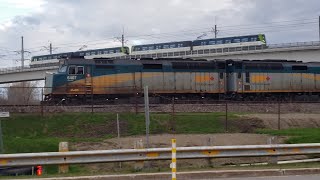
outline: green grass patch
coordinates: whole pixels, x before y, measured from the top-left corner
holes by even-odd
[[[5,153],[19,153],[42,152],[58,152],[58,143],[62,141],[75,142],[100,142],[107,138],[112,138],[117,136],[116,113],[69,113],[47,114],[43,117],[38,114],[18,114],[12,113],[10,118],[2,121],[2,127]],[[179,133],[187,134],[194,133],[202,134],[211,133],[219,133],[224,132],[224,125],[225,113],[177,113],[173,116],[167,113],[150,113],[150,134]],[[133,113],[119,113],[121,136],[145,135],[145,118],[144,113],[135,114]],[[46,174],[56,174],[58,170],[57,165],[45,166]],[[86,172],[82,165],[72,165],[71,170],[72,173]],[[236,115],[232,114],[227,117],[232,121],[236,119]],[[234,127],[233,130],[238,131]]]
[[[117,136],[116,125],[116,113],[70,113],[48,114],[42,118],[39,114],[17,114],[13,113],[10,118],[2,121],[2,127],[4,139],[5,153],[49,152],[58,150],[58,144],[60,141],[79,142],[98,142],[104,139]],[[225,113],[177,113],[173,116],[167,113],[150,113],[150,134],[177,133],[219,133],[224,132],[225,118]],[[121,136],[145,135],[145,118],[143,113],[136,114],[132,113],[119,113],[120,121]],[[228,117],[230,124],[238,117],[234,114],[230,114]],[[230,127],[231,131],[237,132],[237,127]]]
[[[305,143],[320,143],[320,128],[291,128],[293,129],[277,130],[259,130],[257,131],[258,133],[275,135],[278,136],[289,136],[289,137],[286,141],[286,143],[292,144]]]

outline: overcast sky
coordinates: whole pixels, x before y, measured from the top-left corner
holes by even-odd
[[[184,40],[193,40],[204,34],[204,38],[213,38],[212,27],[217,24],[219,32],[218,37],[222,37],[253,34],[265,33],[268,43],[280,43],[304,41],[315,41],[319,39],[318,20],[320,13],[320,0],[314,0],[0,0],[0,66],[12,66],[21,64],[16,60],[21,56],[13,52],[21,48],[21,36],[24,36],[25,49],[31,52],[26,58],[40,54],[49,54],[44,46],[48,46],[51,41],[56,52],[75,51],[85,45],[88,49],[118,46],[122,45],[115,39],[121,35],[123,28],[127,41],[126,45],[130,46],[134,44],[153,43]]]

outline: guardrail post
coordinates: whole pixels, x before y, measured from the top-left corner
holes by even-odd
[[[134,170],[137,171],[141,171],[143,169],[144,165],[144,161],[136,161],[134,165]],[[144,148],[143,143],[143,142],[141,139],[137,141],[134,143],[134,149],[142,149]]]
[[[276,156],[270,156],[268,159],[268,164],[273,165],[279,164],[278,163],[278,157]],[[277,144],[277,138],[273,136],[274,137],[271,137],[269,138],[267,143],[270,144]]]
[[[68,142],[60,142],[59,145],[59,152],[67,152],[69,151],[68,146]],[[67,164],[63,164],[59,165],[59,173],[61,174],[68,173],[69,171],[69,165]]]
[[[209,157],[208,159],[208,163],[209,167],[214,167],[214,158]],[[210,137],[206,140],[209,140],[207,142],[207,146],[214,146],[214,141],[212,137]]]
[[[176,176],[176,170],[177,172],[176,167],[176,139],[172,139],[172,161],[171,165],[172,173],[172,180],[176,180],[177,179]]]

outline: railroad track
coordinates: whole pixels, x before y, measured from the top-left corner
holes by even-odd
[[[190,100],[186,101],[180,100],[178,101],[171,102],[165,103],[154,103],[150,104],[151,107],[155,107],[161,105],[183,104],[207,105],[223,105],[227,104],[232,105],[232,104],[243,105],[257,105],[262,104],[260,105],[267,104],[269,105],[274,104],[316,104],[320,103],[320,101],[204,101]],[[4,104],[0,105],[0,107],[32,107],[51,106],[57,106],[80,107],[84,107],[93,108],[91,107],[97,108],[109,106],[126,106],[130,107],[137,106],[144,106],[144,104],[142,103],[129,103],[109,102],[111,103],[99,104],[92,104],[88,103],[88,104],[77,105],[71,104],[72,105],[63,104]]]

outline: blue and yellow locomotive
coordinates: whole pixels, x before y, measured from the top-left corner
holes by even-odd
[[[306,63],[294,61],[278,60],[249,61],[243,60],[212,60],[214,61],[179,59],[117,60],[97,58],[99,59],[68,58],[60,61],[61,64],[58,73],[46,75],[46,100],[57,102],[64,100],[67,102],[84,102],[91,100],[102,102],[112,99],[127,99],[143,92],[143,87],[148,85],[150,94],[157,94],[163,96],[173,96],[178,98],[195,99],[199,98],[243,100],[265,100],[279,98],[289,98],[296,99],[300,97],[312,97],[313,100],[319,98],[320,86],[320,63]]]

